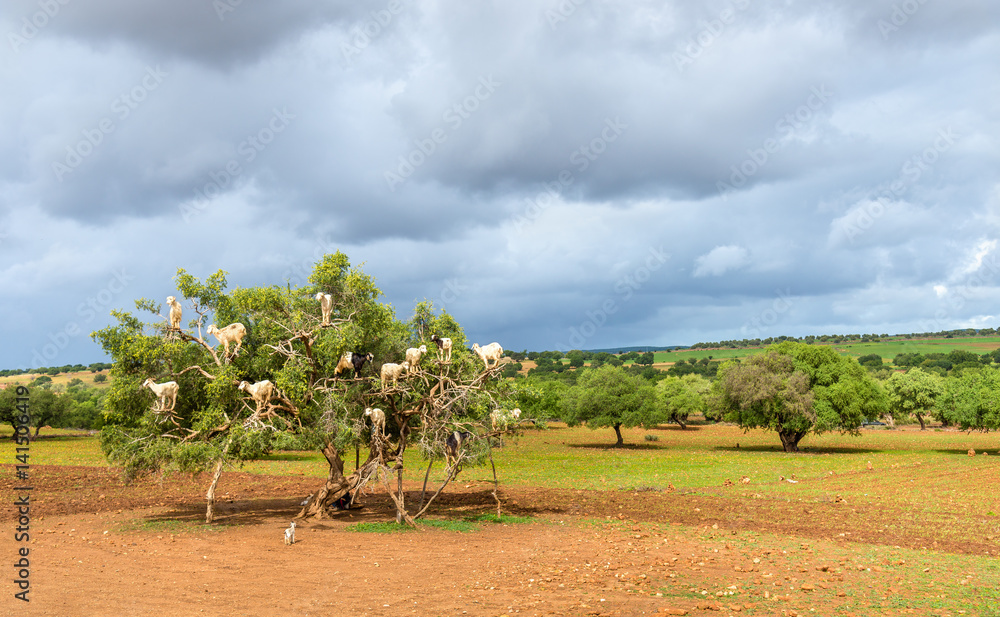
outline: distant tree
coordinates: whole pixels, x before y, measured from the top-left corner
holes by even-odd
[[[925,430],[924,415],[929,413],[934,408],[937,397],[944,393],[940,378],[924,371],[919,368],[914,368],[904,373],[894,373],[884,383],[890,411],[895,418],[899,419],[907,417],[911,414],[917,417],[922,430]]]
[[[518,384],[517,393],[517,407],[521,409],[524,415],[541,420],[557,419],[561,417],[562,413],[560,402],[563,396],[570,386],[560,380],[552,379],[541,379],[529,377]]]
[[[640,357],[639,352],[635,351],[631,351],[621,356],[621,360],[624,362],[636,362]]]
[[[42,427],[52,424],[57,423],[64,413],[66,408],[66,400],[48,388],[32,388],[29,397],[29,401],[32,423],[35,429],[35,437],[37,437]]]
[[[522,368],[522,364],[518,362],[508,362],[503,365],[501,372],[501,376],[507,378],[512,378],[517,376]]]
[[[604,366],[597,369],[586,370],[579,378],[577,385],[569,390],[563,398],[563,418],[570,426],[583,423],[592,429],[610,427],[614,429],[617,437],[616,446],[624,445],[621,427],[654,426],[664,420],[658,409],[656,392],[653,386],[641,378],[630,375],[620,367]]]
[[[955,349],[948,353],[946,357],[953,365],[960,365],[964,363],[972,363],[979,364],[979,356],[976,354],[967,350],[959,349]]]
[[[1000,392],[1000,371],[993,369],[984,369],[980,371],[968,371],[956,378],[947,378],[945,390],[938,398],[936,412],[940,414],[952,424],[956,424],[964,430],[1000,430],[1000,397],[995,393]]]
[[[585,358],[583,352],[579,350],[574,350],[569,352],[568,352],[566,356],[569,360],[569,365],[574,368],[579,368],[585,365]]]
[[[711,382],[696,374],[691,374],[681,377],[668,376],[657,384],[658,403],[667,420],[678,424],[682,429],[686,428],[689,415],[693,413],[703,413],[707,410],[706,397],[711,388]]]
[[[107,381],[107,375],[102,373],[98,373],[100,374],[96,374],[93,378],[93,382],[96,383],[102,383],[106,381]]]
[[[866,418],[880,417],[888,411],[885,395],[878,383],[852,358],[841,356],[828,346],[816,346],[794,342],[784,342],[767,347],[765,353],[751,356],[740,363],[726,362],[719,370],[710,404],[728,421],[736,423],[743,429],[763,428],[777,431],[786,452],[798,452],[798,443],[808,433],[818,434],[835,430],[845,433],[859,434],[859,428]]]
[[[651,352],[646,352],[639,357],[636,361],[637,364],[645,365],[649,366],[654,363],[654,354]]]
[[[871,370],[883,368],[883,358],[878,354],[875,353],[864,355],[858,358],[858,363],[863,366]]]
[[[47,375],[40,375],[33,380],[29,383],[29,387],[36,388],[45,388],[49,387],[52,383],[52,378]]]
[[[19,423],[19,413],[16,408],[17,403],[16,396],[16,390],[20,384],[16,383],[9,383],[6,388],[0,391],[0,422],[12,426],[11,440],[16,439],[16,429]]]
[[[920,365],[925,359],[923,355],[919,353],[900,353],[895,356],[892,363],[898,367],[908,367]]]

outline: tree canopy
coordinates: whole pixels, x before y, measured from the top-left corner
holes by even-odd
[[[941,378],[918,368],[914,368],[904,373],[893,373],[884,383],[887,399],[892,416],[897,419],[902,419],[914,414],[920,424],[921,430],[925,430],[924,414],[928,414],[935,405],[936,398],[943,393]]]
[[[656,403],[656,392],[654,386],[641,377],[632,375],[620,367],[605,365],[595,369],[585,369],[578,379],[577,385],[569,389],[563,399],[563,418],[570,425],[584,423],[591,429],[610,427],[614,429],[617,437],[616,445],[620,446],[624,444],[621,427],[652,426],[664,421]]]
[[[682,429],[686,428],[689,415],[693,413],[705,413],[707,406],[706,396],[711,389],[711,382],[697,374],[687,374],[682,377],[668,376],[657,384],[658,402],[667,421],[677,423]]]
[[[119,322],[92,335],[114,359],[105,406],[106,425],[102,433],[102,446],[107,456],[133,475],[166,467],[190,471],[213,468],[206,518],[213,519],[214,490],[224,466],[259,457],[269,451],[279,435],[294,435],[298,442],[322,450],[330,466],[327,483],[311,496],[300,516],[321,516],[354,499],[369,481],[381,479],[396,504],[398,519],[412,522],[413,516],[406,510],[401,489],[404,450],[413,443],[432,462],[443,457],[445,437],[454,430],[485,429],[491,410],[504,406],[513,398],[508,383],[499,378],[499,367],[485,371],[468,350],[466,338],[458,322],[426,301],[418,304],[410,321],[398,321],[391,307],[378,301],[382,294],[372,278],[350,264],[346,256],[338,251],[319,260],[304,287],[278,286],[227,289],[226,272],[219,271],[202,281],[180,269],[175,278],[186,320],[175,330],[161,313],[161,305],[149,299],[136,300],[137,308],[155,317],[150,324],[122,310],[111,313]],[[428,354],[394,384],[375,377],[382,363],[402,363],[407,347],[428,347]],[[246,330],[239,353],[208,342],[206,332],[210,321],[221,327],[241,322]],[[142,386],[148,378],[157,383],[176,382],[179,390],[173,408],[164,408],[150,388]],[[369,448],[368,459],[346,478],[340,452],[356,446]],[[348,353],[374,356],[358,373],[336,367]],[[431,335],[453,339],[451,361],[441,361]],[[368,426],[367,408],[384,408],[384,434]],[[316,293],[330,294],[333,306],[328,323],[321,319]],[[481,459],[489,440],[479,439],[468,448]],[[389,485],[389,474],[396,471],[398,482],[394,492]],[[266,391],[261,400],[253,398],[252,391]],[[455,476],[450,469],[444,484]]]
[[[723,364],[713,388],[712,404],[727,421],[735,422],[744,429],[761,428],[777,431],[786,452],[798,451],[798,442],[808,433],[818,434],[834,430],[856,434],[865,419],[882,417],[888,410],[886,398],[880,386],[855,360],[838,354],[829,347],[787,341],[767,347],[764,353],[752,356],[741,362],[730,361]]]

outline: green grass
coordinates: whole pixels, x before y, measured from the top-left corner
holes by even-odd
[[[134,519],[114,527],[115,531],[121,533],[135,532],[170,533],[170,534],[212,532],[221,531],[225,527],[187,521],[182,521],[174,519]]]
[[[523,517],[489,514],[485,514],[461,519],[419,519],[417,529],[437,529],[459,533],[467,533],[474,532],[482,528],[484,524],[526,524],[534,521],[529,517]],[[344,530],[362,533],[399,533],[416,530],[414,528],[392,522],[375,522],[373,523],[359,523],[347,526]]]
[[[40,438],[30,443],[30,464],[35,465],[85,466],[100,467],[107,466],[105,459],[100,447],[99,438],[84,431],[69,429],[41,429]],[[10,425],[0,427],[0,463],[13,463],[15,445],[11,439],[12,431]]]

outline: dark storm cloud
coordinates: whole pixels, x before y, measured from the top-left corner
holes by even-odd
[[[169,296],[177,266],[203,277],[225,268],[234,284],[304,283],[310,264],[324,252],[341,249],[376,278],[402,318],[424,297],[454,313],[475,341],[497,340],[510,349],[688,343],[745,336],[945,327],[1000,320],[991,307],[1000,299],[992,269],[1000,218],[996,57],[998,8],[989,3],[900,0],[825,2],[722,0],[707,3],[514,1],[505,3],[379,1],[356,3],[184,1],[178,3],[15,0],[0,9],[0,30],[8,35],[0,66],[5,85],[0,111],[0,281],[11,292],[1,310],[30,317],[30,336],[21,328],[4,332],[18,350],[6,363],[22,365],[68,323],[81,321],[76,307],[104,289],[112,273],[127,264],[137,275],[119,299]],[[85,353],[85,337],[74,337],[58,358]],[[68,305],[45,301],[62,288],[70,295]],[[649,270],[651,250],[670,256]]]

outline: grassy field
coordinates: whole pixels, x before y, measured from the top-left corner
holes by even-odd
[[[773,496],[794,493],[798,496],[819,500],[833,491],[856,502],[865,502],[870,485],[854,483],[870,461],[875,469],[919,472],[920,484],[906,477],[891,499],[924,507],[924,495],[942,490],[968,504],[979,504],[982,511],[1000,512],[1000,493],[955,481],[965,470],[979,469],[984,465],[1000,468],[1000,459],[979,455],[984,453],[1000,457],[1000,434],[930,428],[924,432],[908,426],[895,430],[864,430],[860,436],[832,434],[805,437],[798,455],[785,454],[775,433],[759,430],[745,432],[733,425],[692,425],[686,430],[665,426],[654,429],[623,429],[626,445],[615,449],[613,429],[592,430],[555,424],[544,430],[530,430],[493,452],[503,483],[544,487],[604,490],[662,490],[671,485],[680,490],[713,492],[727,480],[736,481],[746,475],[760,491]],[[107,466],[96,436],[63,429],[48,429],[30,446],[33,464]],[[245,464],[241,470],[256,474],[326,476],[326,461],[319,452],[282,451]],[[411,449],[407,455],[408,480],[422,480],[426,466]],[[461,478],[466,482],[492,482],[492,471],[488,468],[466,468]],[[10,427],[0,429],[0,461],[13,460],[13,444],[9,441]],[[346,469],[354,469],[354,452],[345,455]],[[802,486],[776,481],[783,476],[801,481]],[[967,456],[970,448],[980,456]],[[440,463],[434,468],[442,474]]]
[[[876,353],[889,363],[899,353],[947,353],[956,349],[967,350],[980,355],[1000,348],[1000,337],[985,337],[889,340],[877,342],[831,343],[815,343],[819,345],[830,345],[840,353],[857,358],[866,355]],[[741,349],[704,349],[669,352],[654,352],[655,363],[686,361],[690,358],[700,359],[710,357],[715,360],[745,357],[760,352],[764,348],[745,348]]]
[[[98,373],[94,373],[88,370],[84,371],[67,373],[61,373],[55,376],[51,376],[53,384],[66,386],[73,378],[80,378],[87,386],[106,387],[108,382],[96,383],[92,379],[98,374],[102,374],[107,375],[109,371],[105,370]],[[0,384],[18,383],[23,385],[42,375],[39,373],[30,373],[13,376],[0,376]]]

